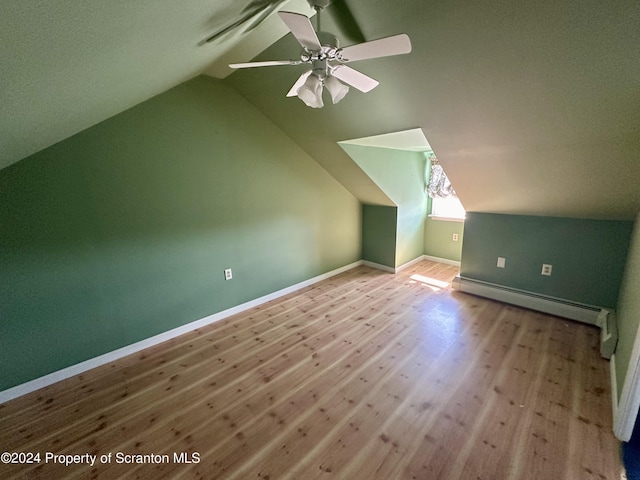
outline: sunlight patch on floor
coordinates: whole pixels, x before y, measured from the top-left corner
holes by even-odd
[[[417,274],[414,274],[409,278],[413,281],[409,283],[414,283],[418,282],[430,288],[434,291],[439,291],[449,287],[451,283],[425,276]]]

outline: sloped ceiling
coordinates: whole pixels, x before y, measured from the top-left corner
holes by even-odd
[[[134,0],[49,0],[45,1],[1,0],[0,8],[0,169],[93,125],[197,75],[237,46],[240,41],[251,35],[255,39],[239,51],[246,55],[255,55],[287,32],[270,7],[281,7],[307,14],[312,12],[305,0]],[[205,43],[206,39],[234,24],[238,25],[211,43]],[[254,21],[272,13],[259,27],[247,34]]]
[[[349,144],[372,147],[420,152],[427,152],[432,150],[422,130],[418,128],[398,132],[394,132],[360,138],[357,139],[345,140],[338,143],[342,145]]]
[[[284,96],[304,67],[276,67],[238,71],[226,79],[339,179],[347,157],[336,145],[338,141],[421,127],[468,211],[620,219],[632,219],[640,208],[640,48],[638,30],[640,11],[637,2],[565,1],[506,1],[450,2],[351,0],[347,2],[368,40],[404,32],[412,39],[412,54],[351,64],[382,83],[368,95],[352,90],[341,103],[317,110],[306,107],[297,99]],[[258,60],[294,58],[299,49],[289,34],[259,56]]]
[[[403,32],[410,35],[414,51],[408,55],[359,62],[353,66],[382,82],[368,95],[352,90],[342,102],[316,111],[285,95],[303,67],[278,67],[238,71],[225,79],[365,202],[388,201],[367,183],[336,142],[421,127],[468,210],[477,211],[598,218],[632,218],[640,208],[640,43],[638,32],[640,13],[637,1],[565,0],[500,0],[469,2],[426,2],[422,0],[344,0],[368,40]],[[256,1],[220,0],[139,0],[134,2],[91,0],[51,0],[44,2],[4,0],[0,4],[0,168],[61,140],[202,72],[223,77],[228,61],[247,61],[284,32],[277,16],[270,17],[269,35],[244,34],[241,27],[210,45],[201,43],[206,37],[241,18],[243,9]],[[259,59],[296,59],[300,49],[289,34],[259,54]],[[323,27],[344,39],[343,33],[324,15]],[[283,9],[295,3],[306,5],[304,0],[291,0]]]

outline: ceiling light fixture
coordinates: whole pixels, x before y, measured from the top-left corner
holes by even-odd
[[[333,104],[337,103],[344,98],[349,91],[349,87],[341,82],[333,76],[329,75],[325,80],[324,84],[328,91],[331,96]]]
[[[322,90],[323,92],[322,80],[314,74],[310,74],[307,78],[303,85],[297,90],[297,96],[308,106],[314,108],[321,108],[324,106],[322,98]]]
[[[324,105],[322,97],[323,91],[324,86],[329,93],[333,104],[336,104],[345,97],[349,90],[349,87],[340,82],[338,79],[328,74],[322,78],[314,72],[308,76],[302,86],[297,89],[296,94],[307,106],[314,108],[322,108]]]
[[[411,52],[411,42],[406,33],[369,41],[341,48],[335,35],[321,30],[320,21],[320,14],[333,0],[308,0],[309,4],[316,10],[317,28],[313,28],[310,18],[304,15],[292,12],[279,11],[280,17],[303,49],[298,60],[261,61],[229,64],[233,69],[287,65],[311,64],[311,68],[300,75],[287,94],[287,97],[298,96],[308,107],[319,108],[324,106],[322,98],[323,89],[326,87],[334,104],[342,100],[348,92],[350,86],[364,93],[369,92],[378,85],[378,81],[352,68],[346,64],[355,61],[405,54]]]

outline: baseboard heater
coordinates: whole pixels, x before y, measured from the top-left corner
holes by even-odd
[[[615,348],[617,340],[617,329],[615,323],[615,317],[612,311],[598,307],[533,293],[464,277],[457,275],[452,283],[452,287],[457,290],[511,304],[597,326],[601,328],[601,353],[603,357],[610,358]]]

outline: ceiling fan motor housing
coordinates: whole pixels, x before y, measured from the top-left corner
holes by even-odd
[[[321,79],[324,80],[328,74],[328,67],[326,59],[320,60],[312,60],[312,74]]]
[[[320,51],[309,52],[305,50],[301,55],[302,62],[311,61],[313,74],[322,80],[329,74],[328,61],[336,59],[336,54],[338,50],[338,40],[336,36],[327,32],[317,32],[318,38],[322,46]]]

